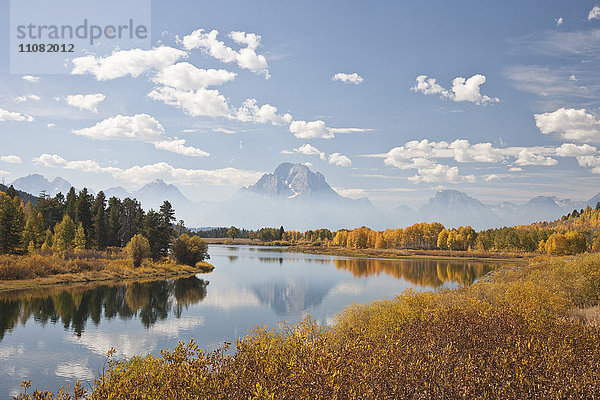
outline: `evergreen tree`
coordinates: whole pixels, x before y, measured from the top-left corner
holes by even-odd
[[[94,237],[94,230],[92,208],[93,203],[94,199],[92,195],[88,193],[87,188],[83,188],[79,193],[76,200],[75,205],[75,215],[76,217],[74,221],[77,223],[81,223],[84,229],[88,241]]]
[[[75,190],[72,186],[67,194],[65,202],[65,213],[70,216],[71,220],[76,220],[76,207],[77,195]]]
[[[18,197],[18,193],[12,184],[7,190],[6,193],[9,197],[14,198],[14,197]]]
[[[100,191],[97,196],[92,207],[93,219],[94,226],[92,242],[96,248],[102,250],[106,247],[108,240],[107,224],[106,211],[106,198],[103,192]]]
[[[163,231],[163,216],[152,209],[144,216],[143,223],[142,234],[148,240],[150,248],[150,254],[152,258],[156,260],[167,254],[164,248],[164,240],[165,234]]]
[[[22,236],[25,225],[25,217],[24,208],[22,202],[18,196],[11,197],[7,194],[0,192],[0,253],[7,253],[11,254],[18,253],[22,248]]]
[[[42,194],[36,206],[36,211],[42,214],[44,220],[45,228],[48,229],[53,229],[55,225],[63,219],[65,206],[64,201],[64,196],[59,193],[53,198],[51,198],[45,194]]]
[[[107,242],[107,246],[117,246],[119,247],[123,245],[120,240],[119,235],[119,224],[121,213],[121,207],[122,209],[121,201],[115,197],[111,197],[108,202],[108,206],[107,210],[108,218],[107,235],[108,233]]]
[[[141,230],[144,217],[144,213],[139,202],[135,199],[125,198],[122,203],[121,214],[119,220],[119,237],[121,244],[129,243],[132,237],[136,235]]]

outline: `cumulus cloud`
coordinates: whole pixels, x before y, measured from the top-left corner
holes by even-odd
[[[530,149],[524,148],[519,153],[515,164],[522,166],[534,165],[541,166],[548,166],[557,165],[558,161],[550,157],[545,156],[536,154]]]
[[[329,156],[329,161],[328,159],[329,164],[346,167],[350,167],[351,165],[351,160],[346,156],[339,153],[334,153]]]
[[[339,81],[345,83],[351,83],[357,85],[363,82],[365,80],[357,73],[348,74],[346,73],[336,73],[331,79],[334,81]]]
[[[35,120],[32,116],[24,114],[17,112],[11,112],[0,108],[0,121],[6,121],[31,122]]]
[[[430,160],[416,159],[414,167],[417,168],[418,174],[408,178],[409,181],[416,184],[422,182],[432,183],[437,182],[457,183],[462,182],[474,182],[476,179],[474,175],[463,176],[459,174],[459,169],[454,166],[450,166],[433,162]]]
[[[457,162],[474,162],[495,163],[503,161],[505,157],[500,149],[494,148],[491,143],[479,143],[471,145],[467,140],[456,140],[449,145],[449,148],[454,151],[454,157]]]
[[[87,137],[98,140],[139,141],[153,144],[158,149],[168,151],[187,156],[207,156],[210,154],[195,147],[185,146],[185,139],[172,139],[166,136],[163,126],[155,119],[149,115],[145,114],[139,114],[132,116],[128,116],[118,115],[99,122],[91,127],[74,130],[72,132],[78,135]]]
[[[2,162],[14,164],[18,164],[22,163],[21,157],[13,155],[9,155],[7,156],[0,156],[0,161]]]
[[[443,98],[447,98],[457,102],[471,102],[480,105],[485,105],[491,103],[500,102],[497,97],[492,98],[486,95],[482,95],[480,91],[480,86],[486,82],[486,77],[481,74],[476,74],[469,78],[459,77],[453,79],[451,91],[438,84],[435,78],[429,78],[425,75],[421,75],[416,78],[416,83],[410,90],[422,93],[426,95],[434,95],[438,94]]]
[[[162,101],[167,104],[183,110],[187,114],[194,117],[199,116],[219,117],[220,116],[229,117],[231,113],[227,100],[219,91],[202,88],[195,90],[182,90],[166,86],[154,88],[147,96],[152,99]]]
[[[289,150],[284,150],[283,149],[282,154],[293,154],[297,153],[307,155],[317,155],[321,158],[319,159],[325,160],[326,158],[326,154],[315,147],[309,144],[305,144],[297,148],[292,149],[291,151]]]
[[[557,156],[564,157],[569,157],[586,156],[595,154],[597,150],[596,147],[591,146],[587,144],[579,145],[574,144],[570,143],[565,143],[558,147],[555,151]]]
[[[587,143],[594,142],[600,142],[600,122],[595,116],[583,109],[571,109],[561,108],[555,111],[541,114],[534,114],[536,125],[542,134],[547,134],[556,132],[564,139]]]
[[[93,112],[98,114],[98,104],[105,100],[106,96],[100,93],[95,94],[88,94],[84,95],[80,94],[74,95],[70,95],[66,97],[66,103],[81,110],[85,110]]]
[[[600,6],[596,5],[589,11],[588,15],[587,20],[590,21],[594,19],[600,19]]]
[[[199,48],[205,53],[225,63],[235,62],[240,68],[249,70],[258,74],[263,74],[267,80],[270,77],[266,58],[262,54],[257,54],[256,50],[260,44],[261,36],[255,34],[236,31],[230,32],[228,37],[238,44],[246,46],[237,51],[228,46],[223,42],[217,39],[218,31],[214,30],[207,32],[203,29],[197,29],[189,35],[184,36],[182,40],[183,46],[188,50]]]
[[[129,75],[133,77],[137,77],[146,71],[153,69],[160,71],[181,59],[187,57],[187,53],[185,51],[166,46],[162,46],[149,50],[136,49],[128,50],[116,50],[109,55],[104,57],[98,57],[91,55],[75,58],[72,61],[74,66],[70,74],[77,75],[90,74],[100,81],[109,80],[123,77]]]
[[[39,82],[41,78],[36,76],[29,75],[25,75],[21,78],[24,80],[34,83],[39,83]]]
[[[590,168],[590,172],[594,174],[600,174],[600,157],[596,156],[580,156],[578,157],[577,158],[578,164],[583,167],[586,167]]]
[[[200,69],[187,62],[182,62],[165,67],[161,70],[153,77],[153,82],[178,89],[187,90],[206,88],[212,86],[217,86],[233,80],[237,74],[223,69]]]
[[[295,137],[303,139],[320,138],[324,138],[326,139],[334,137],[334,134],[325,125],[324,121],[320,120],[311,121],[309,122],[301,120],[295,120],[291,122],[289,129],[291,133],[293,133]]]
[[[265,173],[259,171],[243,170],[229,167],[211,170],[176,168],[165,162],[145,165],[136,165],[126,169],[111,167],[102,167],[96,162],[92,160],[68,161],[56,154],[43,154],[33,159],[35,163],[48,167],[56,167],[93,173],[109,173],[115,178],[137,185],[141,185],[156,179],[161,179],[168,183],[187,185],[209,184],[220,185],[249,185],[254,183]]]
[[[13,99],[14,102],[17,103],[26,102],[24,101],[31,100],[37,101],[41,100],[41,97],[39,95],[33,94],[28,94],[26,95],[18,96]]]
[[[269,104],[265,104],[259,107],[256,99],[252,98],[245,101],[235,114],[235,118],[243,122],[271,123],[273,125],[284,125],[288,124],[292,121],[292,117],[290,113],[280,114],[277,113],[277,108]]]

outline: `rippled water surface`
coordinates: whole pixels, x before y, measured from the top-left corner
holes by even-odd
[[[357,259],[290,253],[278,248],[238,246],[210,246],[211,263],[216,267],[213,272],[183,279],[129,284],[97,284],[48,288],[25,291],[0,293],[0,398],[8,398],[18,392],[21,379],[34,379],[34,387],[56,390],[63,384],[73,384],[76,379],[91,383],[103,366],[106,352],[113,346],[120,358],[150,353],[159,354],[162,349],[193,338],[205,349],[214,349],[226,341],[234,341],[256,325],[274,326],[280,321],[296,322],[307,311],[320,323],[327,324],[347,305],[393,297],[408,288],[416,290],[431,290],[471,283],[495,267],[492,263],[454,261]]]

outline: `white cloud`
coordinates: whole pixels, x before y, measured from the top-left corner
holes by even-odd
[[[200,69],[187,62],[181,62],[176,64],[165,67],[156,74],[152,81],[160,84],[178,89],[189,90],[204,88],[211,86],[216,86],[231,81],[235,78],[236,74],[232,72],[222,69]]]
[[[523,169],[519,167],[513,167],[509,168],[509,171],[514,172],[518,172],[523,171]]]
[[[563,143],[560,147],[556,148],[556,155],[562,157],[569,157],[586,156],[595,154],[597,150],[596,147],[591,146],[587,144],[579,145],[580,146],[570,143]]]
[[[229,38],[241,45],[246,46],[237,51],[228,46],[223,42],[217,39],[218,34],[218,30],[213,30],[207,33],[202,29],[198,29],[183,38],[182,42],[184,47],[188,50],[199,48],[207,54],[225,63],[236,62],[239,67],[263,75],[268,79],[270,77],[266,58],[262,55],[256,53],[256,50],[260,44],[261,36],[251,33],[233,31],[228,34]]]
[[[25,74],[22,78],[22,79],[33,83],[37,83],[39,82],[41,78],[36,76],[26,75]]]
[[[590,169],[591,167],[590,172],[594,174],[600,174],[600,157],[596,156],[578,156],[577,160],[580,166],[585,167],[589,167]]]
[[[569,81],[576,81],[578,80],[575,75],[573,75],[573,74],[569,76]]]
[[[245,101],[235,114],[235,118],[243,122],[271,123],[273,125],[283,125],[288,124],[292,121],[292,117],[290,113],[282,114],[277,114],[277,108],[269,104],[265,104],[259,107],[257,105],[257,100],[252,98]]]
[[[25,121],[30,122],[34,121],[34,118],[32,116],[24,114],[17,112],[11,112],[0,108],[0,121],[16,121],[21,122]]]
[[[351,165],[351,160],[346,156],[339,153],[334,153],[329,156],[329,164],[345,167],[350,167]]]
[[[88,94],[84,95],[80,94],[74,95],[68,95],[66,98],[66,103],[81,110],[87,110],[98,114],[98,104],[105,100],[106,96],[100,93],[95,94]]]
[[[197,148],[189,146],[185,146],[186,141],[183,139],[170,139],[172,140],[167,140],[153,143],[156,149],[164,150],[167,151],[186,156],[205,157],[210,155],[209,153]]]
[[[136,77],[148,70],[155,69],[159,71],[173,64],[180,59],[188,56],[185,51],[165,46],[147,50],[136,49],[128,50],[116,50],[110,55],[103,57],[96,57],[93,55],[89,55],[73,59],[74,66],[71,74],[77,75],[90,74],[100,81],[120,78],[129,75]]]
[[[486,95],[482,95],[480,91],[480,86],[486,82],[486,77],[481,74],[476,74],[469,78],[458,77],[453,79],[451,92],[437,83],[435,78],[429,78],[425,75],[421,75],[416,78],[416,83],[410,90],[422,93],[426,95],[433,95],[438,94],[442,97],[451,99],[456,102],[471,102],[480,105],[485,105],[491,103],[499,102],[499,99],[495,97],[493,98]]]
[[[555,20],[556,24],[556,26],[559,26],[563,24],[564,22],[564,21],[563,17],[560,17]]]
[[[456,166],[451,167],[447,165],[439,164],[435,163],[430,160],[418,159],[413,160],[418,172],[418,174],[408,178],[409,181],[416,184],[422,182],[432,183],[437,182],[459,183],[460,182],[473,182],[477,179],[473,175],[463,176],[459,174],[459,170]]]
[[[128,116],[118,115],[104,120],[91,127],[71,131],[78,135],[87,137],[98,140],[139,141],[154,144],[155,148],[187,156],[208,156],[209,153],[197,148],[185,146],[186,141],[183,139],[174,139],[168,138],[162,125],[155,119],[149,115],[145,114],[139,114],[132,116]]]
[[[28,100],[32,100],[37,101],[41,100],[41,97],[39,95],[33,94],[26,94],[28,95],[18,96],[13,99],[14,102],[19,103],[24,102]]]
[[[484,178],[484,180],[487,182],[489,182],[500,179],[502,177],[496,174],[491,174]]]
[[[51,127],[57,126],[53,123],[48,123],[47,126],[49,128],[53,128]]]
[[[361,133],[373,131],[375,129],[365,128],[326,128],[332,133]]]
[[[147,96],[152,99],[162,101],[166,104],[182,109],[187,114],[194,117],[199,116],[205,116],[216,117],[220,116],[229,117],[231,113],[226,98],[216,90],[211,90],[203,88],[189,91],[168,87],[155,87]]]
[[[141,185],[157,179],[161,179],[168,183],[187,185],[212,184],[217,185],[249,185],[254,183],[265,173],[259,171],[243,170],[230,167],[211,170],[176,168],[165,162],[140,166],[136,165],[126,169],[111,167],[103,167],[92,160],[68,161],[56,154],[43,154],[32,160],[37,164],[49,167],[56,167],[93,173],[110,173],[114,178],[123,180],[136,185]]]
[[[547,157],[542,155],[536,154],[530,149],[524,148],[519,153],[515,164],[522,166],[532,165],[545,166],[550,166],[555,165],[559,162],[551,157]]]
[[[320,138],[324,138],[326,139],[334,137],[334,134],[326,127],[325,122],[321,120],[311,121],[309,122],[301,120],[292,121],[289,128],[291,133],[293,133],[295,137],[303,139]]]
[[[338,188],[334,187],[333,189],[340,195],[347,198],[357,199],[366,197],[366,193],[363,189],[355,188],[346,189],[342,188]]]
[[[236,131],[228,129],[217,127],[218,128],[213,128],[213,131],[216,132],[228,134],[232,134],[236,133]]]
[[[22,162],[21,158],[18,156],[13,155],[10,155],[6,156],[0,156],[0,161],[2,162],[14,164],[21,164]]]
[[[331,79],[334,81],[340,81],[346,83],[351,83],[357,85],[363,82],[364,80],[363,78],[356,73],[349,74],[345,73],[336,73]]]
[[[564,139],[582,142],[600,142],[600,122],[595,116],[583,109],[571,109],[561,108],[555,111],[541,114],[535,114],[534,116],[537,126],[541,133],[546,134],[556,132]]]
[[[587,20],[590,21],[594,19],[600,19],[600,6],[597,5],[593,7],[588,14]]]
[[[295,148],[291,151],[287,150],[283,150],[282,153],[285,154],[291,154],[298,153],[308,155],[318,155],[322,161],[326,159],[326,157],[325,153],[319,150],[315,147],[309,144],[305,144],[297,148]]]
[[[471,145],[467,140],[456,140],[449,145],[450,149],[454,150],[455,158],[456,162],[474,162],[495,163],[503,161],[505,158],[500,149],[494,148],[491,143],[479,143]]]

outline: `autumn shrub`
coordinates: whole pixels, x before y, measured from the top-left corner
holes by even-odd
[[[134,267],[136,268],[140,266],[144,258],[150,257],[150,245],[148,240],[144,236],[140,234],[135,234],[127,245],[125,250],[132,262]]]
[[[202,261],[210,257],[208,254],[208,246],[204,240],[197,236],[190,236],[186,234],[181,234],[174,242],[172,248],[172,253],[177,263],[193,266]]]

